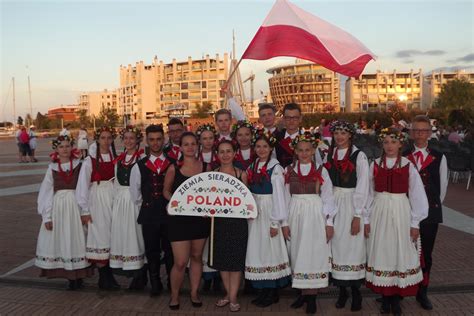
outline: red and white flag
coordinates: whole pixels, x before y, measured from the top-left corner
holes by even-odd
[[[358,40],[347,32],[305,11],[293,4],[285,0],[278,0],[275,4],[244,53],[242,59],[264,60],[279,56],[290,56],[312,61],[338,73],[351,77],[358,77],[371,59],[375,59],[375,55]]]

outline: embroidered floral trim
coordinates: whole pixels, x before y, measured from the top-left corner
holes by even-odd
[[[366,269],[366,265],[365,264],[353,265],[340,265],[333,263],[332,264],[332,270],[336,271],[345,272],[358,272]]]
[[[373,267],[366,267],[366,271],[369,273],[373,273],[376,277],[398,277],[403,279],[404,278],[414,275],[418,274],[420,272],[421,268],[419,265],[417,268],[413,269],[409,269],[404,272],[396,271],[398,270],[392,271],[375,270]]]
[[[110,248],[93,248],[87,247],[86,250],[87,253],[91,253],[102,254],[108,253],[110,252]]]
[[[320,273],[293,273],[292,275],[293,279],[298,280],[309,280],[320,279],[324,279],[328,278],[328,273],[326,272],[322,272]]]
[[[69,258],[57,257],[45,257],[36,255],[36,260],[51,263],[61,262],[64,263],[78,263],[86,261],[86,258],[84,257]]]
[[[134,262],[143,261],[145,257],[145,255],[130,256],[116,255],[111,254],[110,256],[110,260],[113,261],[130,262]]]
[[[219,188],[212,186],[214,187],[208,188],[210,187],[201,187],[195,188],[193,189],[194,193],[199,193],[203,192],[208,193],[208,192],[219,193],[233,194],[234,192],[235,191],[227,188],[226,189],[220,188]]]
[[[245,272],[252,273],[273,273],[282,271],[287,269],[288,267],[289,269],[289,262],[285,262],[276,266],[256,267],[246,266],[245,268]]]

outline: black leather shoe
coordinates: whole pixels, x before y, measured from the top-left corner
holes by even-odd
[[[192,307],[197,308],[199,308],[203,306],[203,303],[200,301],[193,301],[191,297],[190,298],[190,302],[191,300]]]
[[[263,289],[259,290],[257,297],[252,300],[251,301],[252,304],[256,305],[260,303],[260,301],[262,301],[264,297],[268,295],[269,291],[269,289]]]
[[[156,262],[150,262],[148,266],[150,283],[151,287],[150,294],[151,297],[155,297],[160,295],[163,289],[163,286],[160,279],[160,275],[159,271],[160,265]]]
[[[360,291],[358,287],[351,287],[352,294],[351,311],[360,311],[362,308],[362,297]]]
[[[73,291],[77,289],[77,284],[76,280],[68,280],[68,288],[66,289]]]
[[[83,279],[77,279],[76,282],[76,288],[79,289],[83,289],[84,287]]]
[[[425,286],[420,286],[420,287],[416,296],[416,299],[419,303],[423,309],[428,310],[432,310],[433,308],[432,304],[428,297],[427,296],[427,287]]]
[[[302,295],[299,295],[295,301],[290,305],[291,308],[296,309],[300,308],[304,305],[306,301],[306,297]]]
[[[110,267],[107,267],[107,278],[109,285],[109,289],[112,290],[116,290],[120,289],[120,285],[119,285],[114,277],[112,270]]]
[[[278,289],[267,289],[268,293],[267,291],[268,294],[263,297],[261,301],[256,304],[256,306],[264,308],[279,302],[279,296]]]
[[[402,314],[402,312],[400,304],[400,297],[397,295],[395,295],[390,298],[391,308],[391,310],[393,315],[398,316]]]
[[[379,297],[375,299],[377,303],[383,303],[383,297]]]
[[[382,304],[380,309],[380,313],[383,314],[389,314],[390,312],[390,298],[387,296],[382,296]]]
[[[336,302],[335,306],[337,309],[341,309],[344,308],[348,299],[348,295],[347,291],[345,287],[339,287],[339,296],[337,301]]]
[[[306,314],[315,314],[317,310],[316,297],[316,295],[306,295],[306,304],[307,302],[306,309]]]

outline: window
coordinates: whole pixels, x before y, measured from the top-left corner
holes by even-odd
[[[188,99],[188,93],[181,93],[181,99]]]

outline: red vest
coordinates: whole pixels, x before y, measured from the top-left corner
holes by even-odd
[[[97,169],[96,163],[96,159],[91,157],[92,167],[91,182],[106,181],[111,179],[115,176],[114,173],[114,166],[113,161],[107,162],[99,162],[99,168]]]
[[[408,164],[401,168],[385,169],[380,166],[374,161],[374,175],[375,191],[378,192],[401,193],[408,193],[409,181],[409,164]]]

